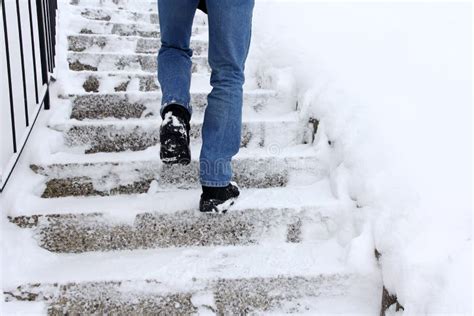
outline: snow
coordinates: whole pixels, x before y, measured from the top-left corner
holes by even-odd
[[[299,103],[305,113],[321,120],[320,129],[333,144],[331,179],[336,196],[357,201],[365,212],[365,220],[373,225],[361,227],[363,233],[372,230],[375,245],[382,254],[381,260],[384,283],[391,292],[396,293],[407,314],[471,314],[471,239],[472,207],[471,200],[472,144],[471,3],[426,2],[378,3],[331,3],[259,2],[256,7],[252,56],[267,57],[250,66],[256,74],[292,67],[298,88]]]
[[[287,99],[280,107],[271,108],[273,114],[286,115],[297,99],[301,119],[312,117],[321,120],[314,147],[269,148],[267,153],[241,151],[243,155],[272,155],[276,152],[297,156],[316,152],[323,166],[329,170],[329,178],[310,185],[265,190],[245,189],[235,208],[263,207],[271,203],[276,207],[302,207],[318,204],[321,216],[330,216],[327,229],[304,232],[324,239],[301,246],[269,244],[263,249],[226,248],[180,251],[175,249],[77,255],[56,255],[39,248],[30,231],[17,228],[2,218],[1,248],[3,260],[17,264],[2,266],[2,283],[11,287],[31,280],[52,282],[82,280],[122,279],[124,274],[141,279],[148,277],[160,278],[175,286],[185,286],[192,276],[202,272],[204,277],[220,276],[219,269],[232,266],[228,275],[236,277],[280,273],[330,273],[357,272],[377,278],[377,268],[373,253],[374,246],[381,254],[381,270],[384,283],[390,292],[396,293],[407,314],[471,314],[471,233],[472,213],[471,92],[471,7],[470,3],[410,2],[395,3],[369,2],[364,3],[273,1],[258,0],[256,4],[252,45],[247,66],[247,89],[274,89]],[[50,112],[41,112],[33,135],[0,202],[5,215],[64,214],[75,212],[95,212],[100,204],[101,211],[120,222],[132,222],[137,213],[156,209],[157,200],[163,213],[196,207],[200,191],[192,190],[184,197],[175,192],[157,192],[152,187],[149,193],[136,196],[45,199],[39,198],[43,179],[28,168],[30,162],[47,162],[82,161],[83,156],[65,152],[62,136],[58,132],[45,128],[47,124],[63,122],[70,112],[69,103],[54,98],[57,108]],[[142,152],[119,154],[94,154],[87,157],[88,161],[146,160],[157,156],[157,147]],[[67,71],[66,36],[69,27],[59,29],[57,66],[59,76]],[[36,313],[44,308],[43,304],[7,306],[6,314]],[[69,82],[62,77],[63,86],[55,86],[55,93],[64,94],[81,89],[73,76]],[[79,21],[62,6],[61,20],[64,25]],[[204,80],[192,89],[208,90]],[[306,257],[294,260],[294,254],[306,252]],[[282,260],[275,265],[275,252]],[[197,300],[207,302],[211,298],[204,296]],[[156,262],[167,262],[165,266],[157,267]],[[247,120],[262,120],[250,115]]]

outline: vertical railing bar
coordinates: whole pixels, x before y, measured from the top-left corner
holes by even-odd
[[[48,69],[50,73],[53,71],[52,66],[52,56],[53,54],[51,46],[51,23],[49,11],[49,1],[45,0],[44,7],[45,5],[45,19],[47,32],[46,33],[47,38],[46,38],[49,55],[48,54],[49,60],[48,65]]]
[[[52,62],[53,68],[54,69],[56,65],[55,66],[56,47],[56,28],[54,27],[53,26],[51,35],[52,34],[51,38],[52,42],[51,42],[53,54],[53,58]],[[51,17],[51,25],[55,26],[56,24],[56,10],[55,10],[53,0],[49,0]]]
[[[49,31],[48,25],[47,10],[45,4],[45,0],[37,0],[41,2],[42,8],[42,19],[44,26],[44,37],[43,42],[44,40],[47,56],[46,64],[47,68],[47,72],[50,72],[50,48],[48,44],[48,29]]]
[[[20,5],[19,0],[16,0],[17,21],[20,50],[20,59],[22,79],[23,91],[24,102],[25,114],[25,122],[27,127],[29,126],[28,107],[28,96],[26,84],[26,78],[25,67],[23,42],[22,33],[22,27],[20,11]]]
[[[31,0],[27,0],[28,2],[28,9],[30,25],[30,31],[32,51],[33,74],[34,78],[35,92],[35,100],[36,100],[35,104],[39,104],[39,98],[38,85],[37,72],[36,65],[37,67],[36,60],[36,53],[34,35],[33,18],[32,11]]]
[[[49,5],[49,0],[45,0],[44,3],[44,7],[45,11],[44,12],[46,28],[46,47],[47,45],[49,56],[48,54],[49,60],[48,58],[49,72],[52,73],[53,71],[53,49],[51,45],[51,30],[52,30],[50,14]],[[45,110],[46,110],[50,109],[50,105],[49,84],[49,73],[48,76],[48,84],[45,96],[44,102],[44,106]]]
[[[2,1],[2,12],[4,32],[6,57],[7,70],[8,84],[9,93],[11,124],[12,134],[13,148],[13,152],[16,153],[17,151],[16,135],[15,122],[14,106],[13,97],[13,93],[11,73],[10,56],[9,44],[8,33],[6,13],[6,8],[5,1]]]
[[[45,31],[43,11],[42,1],[38,0],[36,0],[36,4],[37,14],[39,39],[40,51],[41,65],[41,69],[42,85],[47,84],[48,82],[48,76],[46,51],[45,40],[46,40],[45,35]]]

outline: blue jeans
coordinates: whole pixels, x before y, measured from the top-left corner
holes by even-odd
[[[254,0],[207,0],[207,4],[209,27],[209,64],[212,70],[210,82],[213,88],[208,97],[208,104],[205,111],[202,133],[203,143],[200,156],[200,179],[202,186],[223,187],[228,185],[232,176],[231,159],[239,152],[241,137],[243,90],[245,62],[248,54],[251,36],[251,29]],[[161,34],[161,46],[158,57],[158,77],[162,91],[162,113],[168,104],[179,104],[188,110],[192,115],[192,107],[190,103],[191,62],[192,52],[190,48],[190,42],[193,20],[199,0],[158,0],[159,17]]]

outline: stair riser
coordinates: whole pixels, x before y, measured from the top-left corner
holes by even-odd
[[[196,210],[187,211],[170,214],[148,213],[138,214],[132,224],[117,224],[115,220],[101,214],[86,214],[52,215],[14,218],[10,220],[21,227],[30,227],[34,229],[35,238],[41,247],[49,251],[63,253],[80,253],[94,251],[105,251],[181,247],[212,246],[229,246],[258,244],[266,238],[276,238],[283,242],[298,243],[302,241],[302,221],[307,225],[311,225],[313,230],[315,226],[320,226],[320,230],[327,230],[325,223],[311,220],[305,210],[283,209],[248,209],[244,210],[234,210],[225,215],[201,214]],[[313,216],[317,214],[317,210],[310,210]],[[319,221],[328,220],[318,217]]]
[[[173,165],[175,166],[164,165],[158,161],[135,161],[124,163],[102,163],[49,165],[45,166],[31,165],[32,170],[47,177],[42,197],[47,198],[74,196],[107,196],[123,194],[140,194],[149,192],[152,181],[156,180],[153,190],[186,189],[199,188],[199,163],[193,160],[189,166]],[[232,162],[234,179],[242,188],[258,188],[285,187],[291,179],[293,184],[297,185],[303,175],[304,183],[311,181],[317,181],[325,176],[325,171],[314,157],[294,157],[282,159],[276,158],[248,158],[236,159]]]
[[[299,314],[303,313],[318,314],[322,311],[341,311],[351,312],[350,305],[345,308],[337,307],[327,303],[346,296],[348,292],[354,292],[363,290],[360,279],[350,274],[323,274],[318,276],[305,277],[301,276],[237,279],[195,280],[183,292],[171,292],[177,285],[165,284],[156,280],[139,281],[99,282],[59,284],[34,284],[21,286],[11,291],[6,291],[6,301],[45,301],[48,306],[48,315],[172,315],[214,314],[221,315],[240,315],[269,313],[273,312]]]
[[[85,70],[90,71],[141,71],[151,73],[155,73],[157,70],[157,56],[149,54],[140,55],[136,54],[127,55],[105,54],[72,53],[69,53],[68,56],[69,69],[73,71],[81,71]],[[192,73],[210,73],[210,68],[207,62],[207,57],[194,56],[193,58]]]
[[[70,96],[73,101],[71,118],[79,120],[91,119],[92,120],[108,118],[127,119],[138,118],[159,118],[159,110],[161,106],[161,93],[147,93],[145,94],[94,94],[75,96]],[[249,111],[257,113],[260,112],[274,104],[281,105],[288,102],[271,90],[259,93],[244,93],[243,104],[244,112]],[[191,93],[191,101],[194,116],[198,115],[202,116],[207,105],[207,92]],[[127,84],[127,86],[137,84],[136,82]]]
[[[96,36],[82,35],[68,36],[68,47],[69,51],[78,52],[90,52],[88,53],[98,52],[102,53],[106,52],[111,53],[120,52],[124,54],[131,54],[135,53],[144,54],[157,54],[161,45],[160,39],[148,38],[126,37]],[[207,42],[199,40],[191,40],[191,48],[194,56],[207,56]]]

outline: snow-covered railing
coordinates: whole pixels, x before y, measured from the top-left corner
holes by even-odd
[[[49,86],[51,75],[55,67],[55,48],[57,0],[0,0],[1,19],[0,28],[1,77],[0,102],[0,192],[3,190],[13,170],[24,147],[41,108],[50,109]]]

